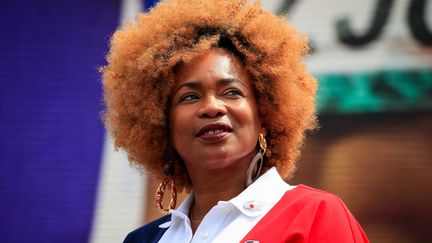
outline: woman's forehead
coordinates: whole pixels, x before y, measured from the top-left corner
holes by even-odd
[[[209,78],[222,79],[238,79],[244,82],[249,82],[249,77],[247,72],[238,58],[228,50],[218,48],[214,48],[194,58],[191,62],[181,65],[176,71],[175,78],[176,76],[176,86],[181,85],[182,83],[194,81],[201,81]]]

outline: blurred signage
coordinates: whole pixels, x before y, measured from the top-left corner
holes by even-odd
[[[329,1],[297,0],[279,1],[262,1],[263,7],[274,12],[285,15],[289,22],[309,37],[312,53],[304,59],[310,71],[316,75],[320,82],[320,88],[318,98],[318,107],[321,113],[338,113],[412,111],[423,111],[432,109],[432,2],[424,0],[335,0]]]

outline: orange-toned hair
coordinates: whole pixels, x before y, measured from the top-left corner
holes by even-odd
[[[314,128],[316,124],[315,107],[316,81],[307,71],[302,60],[303,56],[308,50],[306,37],[298,32],[282,17],[278,17],[260,8],[259,3],[249,4],[245,1],[235,0],[218,1],[214,0],[168,0],[160,3],[149,12],[138,15],[137,24],[130,23],[114,33],[111,42],[111,48],[107,57],[108,65],[102,68],[105,105],[104,119],[107,128],[114,138],[115,147],[126,151],[131,162],[160,177],[164,175],[164,151],[169,145],[168,114],[171,94],[175,79],[175,68],[182,63],[187,63],[197,56],[215,47],[226,48],[241,59],[253,82],[259,111],[263,124],[268,129],[267,142],[272,155],[266,159],[266,167],[276,166],[282,177],[290,177],[295,169],[295,164],[306,130]],[[176,179],[180,188],[191,186],[186,170],[180,168],[176,170]]]

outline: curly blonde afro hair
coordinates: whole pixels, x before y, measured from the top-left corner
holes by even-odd
[[[295,169],[295,164],[306,130],[316,127],[315,102],[317,82],[307,71],[302,59],[308,51],[307,38],[295,30],[284,17],[278,17],[269,12],[262,10],[259,2],[251,4],[240,0],[167,0],[160,3],[148,12],[137,15],[137,24],[129,23],[112,35],[110,51],[107,57],[108,65],[102,68],[105,105],[104,120],[107,128],[114,138],[116,148],[125,149],[131,162],[161,178],[164,174],[164,156],[166,148],[170,145],[168,117],[170,97],[175,81],[175,71],[179,64],[188,62],[212,48],[224,48],[229,50],[241,60],[252,81],[257,101],[258,111],[268,132],[266,139],[272,156],[266,158],[266,167],[276,166],[282,177],[289,178]],[[176,165],[175,175],[179,188],[191,187],[184,165]]]

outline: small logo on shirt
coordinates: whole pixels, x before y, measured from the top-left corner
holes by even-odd
[[[249,210],[252,211],[260,211],[262,206],[258,203],[255,201],[247,201],[243,206],[244,208]]]

